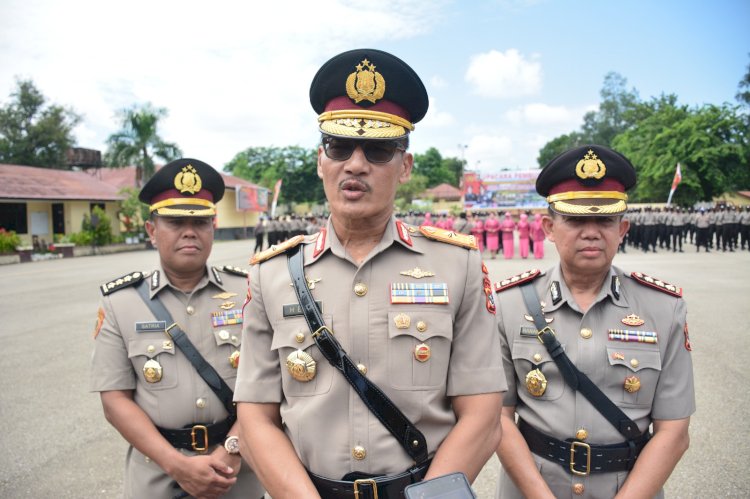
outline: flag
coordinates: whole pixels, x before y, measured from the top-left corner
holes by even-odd
[[[282,179],[278,179],[274,187],[274,193],[272,203],[271,213],[271,217],[274,217],[281,186],[282,184]]]
[[[674,176],[671,189],[668,197],[667,204],[669,206],[671,202],[672,197],[678,185],[682,181],[681,166],[679,162],[676,167],[675,175]]]

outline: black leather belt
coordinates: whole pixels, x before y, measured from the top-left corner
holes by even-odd
[[[396,475],[386,476],[373,476],[352,481],[344,480],[334,480],[326,478],[308,471],[311,480],[323,499],[404,499],[404,488],[409,485],[421,481],[424,477],[431,462],[429,461],[421,465]]]
[[[223,421],[211,424],[199,424],[189,425],[182,429],[165,429],[157,426],[157,429],[172,446],[201,453],[206,451],[212,446],[218,444],[223,444],[229,431],[236,419],[232,416]]]
[[[651,437],[650,433],[646,431],[640,436],[628,442],[609,445],[595,445],[572,439],[567,441],[558,440],[537,430],[521,419],[519,423],[519,429],[532,452],[544,458],[562,465],[569,473],[583,476],[593,473],[628,471],[632,469],[638,456]]]

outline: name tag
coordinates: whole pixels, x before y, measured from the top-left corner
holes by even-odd
[[[538,332],[536,328],[535,327],[527,326],[521,326],[520,331],[520,335],[524,337],[536,337],[538,336]]]
[[[151,332],[164,332],[166,329],[166,321],[150,321],[148,322],[135,322],[136,333]]]
[[[299,303],[295,303],[291,304],[286,304],[282,306],[283,317],[303,316],[304,314],[302,307]],[[319,311],[322,312],[322,301],[314,301]]]

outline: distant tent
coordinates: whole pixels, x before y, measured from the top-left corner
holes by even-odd
[[[447,183],[443,183],[425,191],[424,196],[437,200],[454,201],[460,201],[461,197],[461,190]]]

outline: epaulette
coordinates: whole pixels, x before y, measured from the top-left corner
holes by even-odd
[[[538,269],[532,269],[495,283],[495,292],[501,292],[520,284],[531,281],[542,275],[542,272]]]
[[[250,264],[254,265],[270,259],[302,243],[305,237],[304,235],[297,235],[277,245],[273,245],[268,249],[254,255],[250,260]]]
[[[682,288],[644,274],[639,272],[632,272],[631,276],[636,282],[663,292],[676,297],[682,297]]]
[[[100,287],[103,297],[116,291],[141,282],[144,278],[144,274],[141,272],[133,272],[131,273],[101,285]]]
[[[475,237],[472,235],[463,234],[452,231],[429,226],[420,226],[419,231],[426,237],[430,239],[455,245],[469,249],[477,249]]]
[[[230,274],[242,277],[247,277],[250,273],[246,270],[238,267],[228,266],[230,265],[226,265],[217,269],[221,271]]]

